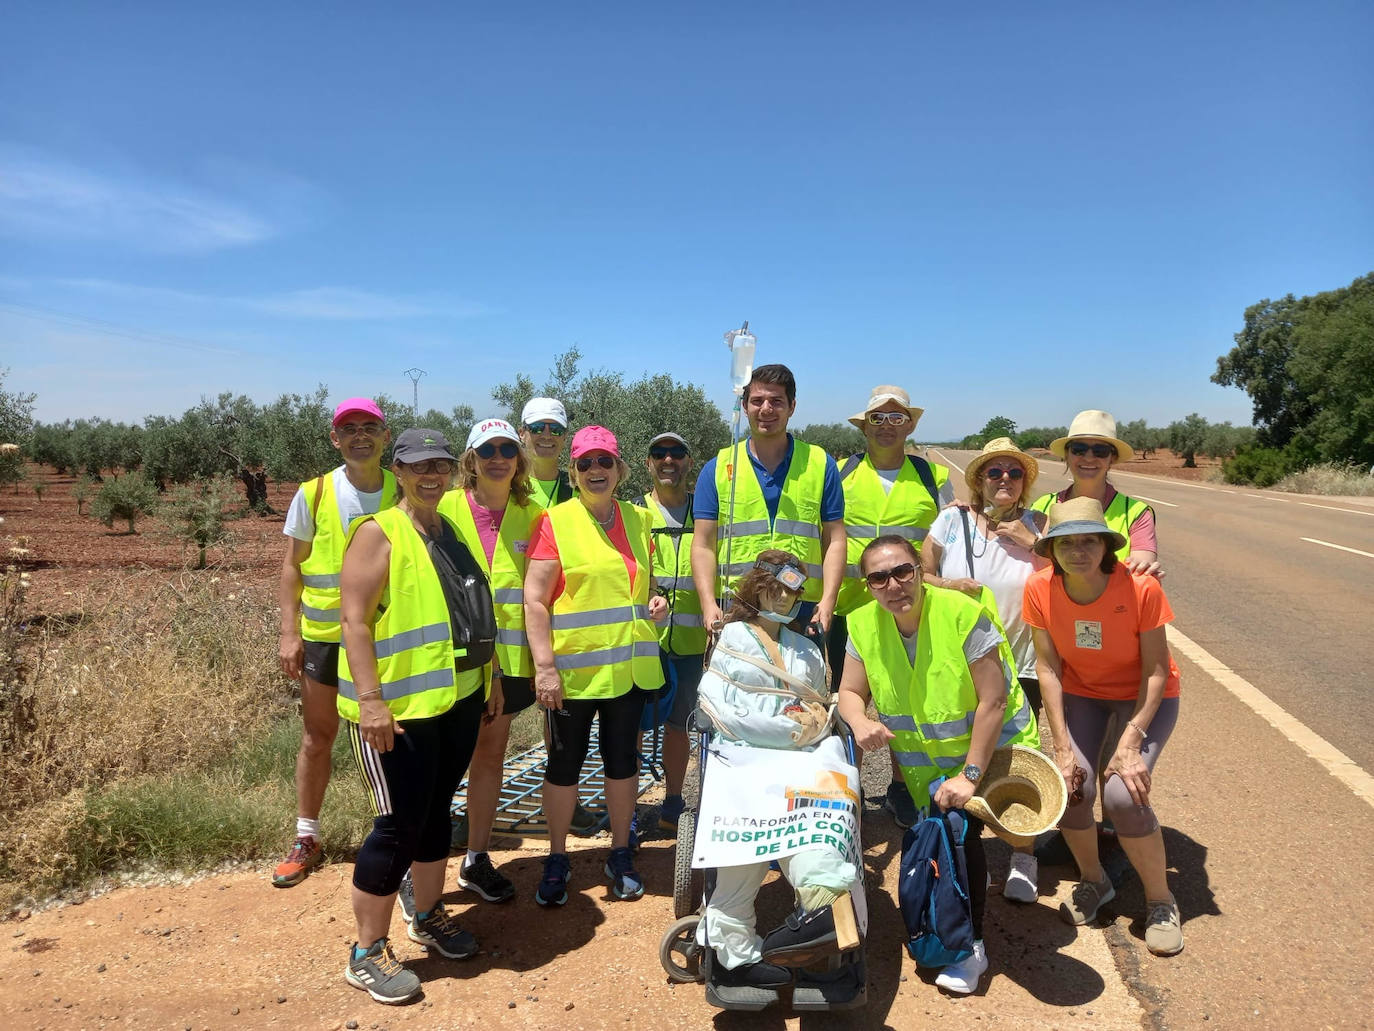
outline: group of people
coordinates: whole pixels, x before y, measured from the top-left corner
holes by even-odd
[[[272,876],[278,886],[297,884],[321,859],[319,816],[340,716],[373,804],[375,822],[357,857],[352,893],[357,935],[344,976],[383,1003],[418,995],[419,979],[397,961],[387,941],[398,895],[410,939],[453,959],[478,949],[440,901],[455,828],[449,808],[462,776],[469,778],[458,885],[495,904],[516,894],[488,853],[512,716],[536,703],[542,709],[548,758],[542,799],[551,845],[534,898],[541,907],[563,906],[574,871],[565,839],[596,827],[577,790],[596,719],[612,845],[602,868],[614,898],[633,901],[645,892],[634,862],[635,812],[647,704],[664,720],[662,829],[673,832],[683,812],[691,715],[701,707],[721,734],[760,748],[811,748],[833,702],[864,750],[888,750],[893,774],[883,805],[906,828],[931,809],[964,808],[999,746],[1038,743],[1041,711],[1071,798],[1059,827],[1081,873],[1061,916],[1087,924],[1115,894],[1098,858],[1095,797],[1146,887],[1146,944],[1159,955],[1182,949],[1181,920],[1165,877],[1164,845],[1150,801],[1151,774],[1178,715],[1178,676],[1163,635],[1172,614],[1163,593],[1152,510],[1108,482],[1111,466],[1132,456],[1107,412],[1084,411],[1051,447],[1073,478],[1064,492],[1035,496],[1038,462],[1006,438],[990,441],[963,471],[971,500],[956,503],[947,468],[905,451],[921,412],[899,386],[879,386],[852,420],[867,447],[842,463],[787,430],[796,406],[796,379],[782,364],[755,368],[741,398],[751,432],[695,468],[690,443],[676,431],[655,435],[645,457],[653,489],[633,504],[617,497],[630,468],[609,428],[587,425],[574,433],[558,399],[531,399],[516,426],[495,418],[478,421],[461,451],[435,430],[409,429],[392,441],[382,411],[367,397],[339,404],[330,437],[344,464],[301,485],[287,514],[281,579],[281,669],[301,682],[303,730],[296,777],[298,808],[294,845]],[[862,873],[836,856],[799,854],[786,865],[800,904],[786,925],[764,937],[754,928],[753,897],[767,867],[719,871],[699,930],[723,985],[785,985],[820,955],[853,949],[862,926],[849,895]],[[967,847],[975,947],[968,959],[941,972],[937,982],[954,993],[973,992],[988,965],[982,930],[987,878],[980,823],[970,815]],[[1036,856],[1025,847],[1013,854],[1005,896],[1030,903],[1038,896]]]

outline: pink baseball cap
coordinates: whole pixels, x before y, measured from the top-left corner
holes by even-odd
[[[620,457],[618,442],[614,434],[607,428],[595,424],[581,428],[573,435],[570,448],[570,457],[576,459],[592,451],[605,451],[616,457]]]
[[[379,406],[371,399],[363,397],[357,397],[344,400],[336,408],[333,416],[332,425],[336,428],[346,416],[353,413],[360,413],[365,414],[385,423],[385,418]]]

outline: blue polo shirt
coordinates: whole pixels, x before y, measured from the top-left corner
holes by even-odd
[[[748,455],[764,497],[770,519],[775,519],[784,483],[794,451],[795,440],[789,432],[786,451],[780,464],[772,470],[766,469],[748,446],[747,439],[741,445],[742,451]],[[715,475],[717,459],[713,457],[703,464],[696,486],[693,507],[693,518],[721,521],[722,517],[722,501],[718,494]],[[843,520],[844,515],[844,496],[837,466],[833,458],[827,455],[820,509],[822,522]],[[728,497],[723,503],[728,506]]]

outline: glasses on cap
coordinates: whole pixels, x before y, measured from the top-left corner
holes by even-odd
[[[871,425],[880,426],[885,424],[894,426],[903,425],[911,419],[908,412],[873,412],[868,415],[867,420]]]
[[[520,449],[518,444],[510,441],[503,441],[499,444],[489,441],[475,448],[475,452],[480,459],[489,460],[499,452],[504,459],[514,459],[518,454]]]
[[[910,562],[906,562],[885,570],[875,570],[866,574],[864,578],[869,588],[874,589],[880,589],[886,586],[890,580],[894,580],[899,584],[905,584],[911,582],[916,573],[916,566]]]
[[[1116,449],[1113,445],[1105,443],[1088,443],[1074,440],[1067,445],[1068,452],[1077,457],[1082,457],[1091,451],[1092,455],[1100,460],[1116,455]]]
[[[616,462],[614,457],[608,454],[602,454],[595,457],[581,457],[575,460],[575,466],[579,472],[588,472],[594,464],[603,469],[611,469],[615,467]]]
[[[1024,471],[1018,467],[1005,468],[997,466],[985,468],[984,473],[985,478],[989,480],[999,480],[1005,477],[1017,482],[1022,479],[1024,475]]]
[[[539,435],[537,434],[548,433],[559,438],[566,433],[566,428],[558,423],[550,421],[541,421],[526,424],[525,428],[532,434]]]
[[[662,460],[669,457],[679,460],[684,459],[688,453],[687,448],[682,445],[655,445],[649,448],[649,457],[655,460]]]

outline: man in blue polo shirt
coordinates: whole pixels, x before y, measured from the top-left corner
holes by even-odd
[[[814,622],[824,631],[830,626],[844,572],[846,553],[843,492],[836,464],[821,448],[793,438],[786,428],[796,406],[795,377],[785,365],[775,364],[756,367],[742,397],[751,433],[745,441],[725,448],[701,467],[693,503],[694,529],[692,572],[706,627],[718,627],[722,616],[720,600],[728,597],[728,585],[753,566],[758,554],[770,548],[783,548],[798,556],[808,573],[808,582],[796,617],[801,623]],[[737,476],[734,485],[734,516],[730,518],[731,479]]]

